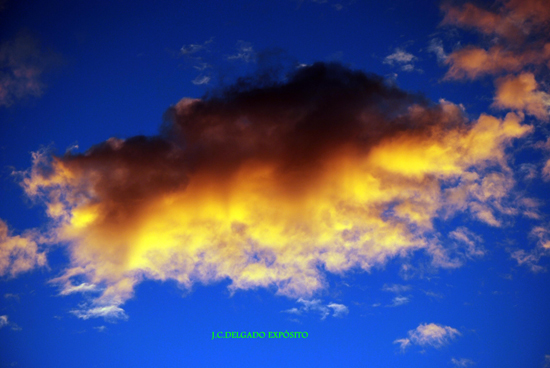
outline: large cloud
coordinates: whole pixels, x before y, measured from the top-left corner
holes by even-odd
[[[457,267],[461,262],[439,243],[433,219],[446,218],[461,210],[490,225],[500,226],[499,217],[512,211],[502,203],[515,185],[507,166],[506,148],[517,138],[529,133],[532,127],[522,124],[522,116],[510,113],[503,120],[484,114],[475,121],[467,121],[459,107],[445,101],[435,104],[386,84],[381,78],[333,64],[320,63],[298,69],[282,84],[259,79],[240,80],[235,86],[201,100],[183,99],[169,111],[167,123],[158,137],[111,138],[84,153],[53,156],[44,152],[34,155],[34,163],[23,183],[26,193],[45,202],[55,240],[69,246],[71,267],[53,281],[61,285],[63,294],[76,292],[95,293],[88,307],[73,313],[83,318],[125,316],[120,307],[133,294],[134,286],[144,278],[161,280],[174,279],[183,286],[229,279],[231,290],[270,286],[282,295],[308,297],[325,286],[323,270],[337,274],[353,268],[368,270],[391,259],[423,248],[437,266]]]

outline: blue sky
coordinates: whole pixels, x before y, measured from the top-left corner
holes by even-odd
[[[489,2],[331,1],[115,1],[98,3],[1,0],[0,6],[0,367],[64,367],[264,365],[415,367],[550,366],[549,268],[550,236],[548,197],[550,174],[550,39],[550,5],[547,0]],[[213,339],[212,332],[307,331],[306,339]]]

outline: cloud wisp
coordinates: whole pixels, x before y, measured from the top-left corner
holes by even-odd
[[[58,63],[59,57],[51,52],[42,50],[37,40],[33,37],[27,34],[21,34],[11,40],[5,41],[0,46],[0,107],[8,107],[20,100],[26,97],[31,96],[37,97],[41,96],[45,88],[45,85],[42,80],[42,74],[49,68]]]
[[[402,71],[411,72],[416,70],[414,64],[418,58],[417,57],[401,48],[396,48],[394,52],[384,58],[383,63],[392,66],[399,66]]]
[[[340,318],[348,314],[349,310],[347,306],[340,304],[332,302],[333,303],[324,304],[320,299],[316,299],[308,300],[300,298],[296,301],[302,306],[292,308],[284,311],[284,312],[296,315],[300,315],[308,313],[316,313],[320,315],[320,319],[323,320],[329,316],[332,311],[332,317]]]

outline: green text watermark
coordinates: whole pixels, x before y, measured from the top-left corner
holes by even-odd
[[[259,332],[255,331],[251,332],[223,332],[225,331],[216,332],[212,331],[212,340],[216,339],[241,338],[304,338],[308,338],[308,332],[297,332],[293,331],[275,332],[267,331],[269,332]]]

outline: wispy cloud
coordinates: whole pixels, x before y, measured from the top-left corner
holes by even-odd
[[[509,248],[508,251],[512,259],[516,260],[519,266],[525,266],[535,273],[544,271],[547,269],[539,264],[540,259],[545,256],[550,256],[550,226],[544,223],[534,227],[529,234],[530,238],[536,241],[536,247],[529,249],[525,249]]]
[[[404,292],[408,291],[412,288],[411,287],[410,285],[390,284],[384,284],[384,286],[382,288],[383,291],[391,292],[393,293],[400,294]]]
[[[19,274],[30,270],[36,267],[46,266],[46,255],[43,251],[41,252],[37,243],[40,236],[30,230],[21,235],[11,235],[6,223],[0,220],[0,276],[9,275],[13,277]]]
[[[461,335],[459,331],[451,327],[432,323],[428,324],[421,324],[415,329],[408,331],[408,337],[406,338],[398,339],[394,341],[395,344],[399,344],[403,351],[414,344],[422,347],[431,346],[437,348],[447,344],[452,340]]]
[[[20,331],[23,329],[15,323],[10,321],[9,320],[8,315],[1,315],[0,318],[0,329],[4,327],[10,326],[12,331]]]
[[[193,84],[198,85],[204,85],[209,83],[211,79],[211,76],[203,75],[198,75],[192,82]]]
[[[256,60],[256,54],[251,43],[245,41],[239,40],[237,43],[237,50],[234,54],[227,56],[228,60],[238,61],[242,61],[246,63],[253,62]]]
[[[48,69],[59,62],[59,57],[52,52],[42,50],[37,39],[27,34],[21,34],[11,40],[5,41],[0,46],[0,107],[3,106],[7,107],[28,96],[38,97],[42,95],[45,85],[42,80],[42,74]]]
[[[0,318],[0,328],[1,328],[8,325],[9,324],[8,320],[8,316],[6,315],[1,315]]]
[[[72,310],[71,313],[78,317],[85,320],[92,318],[103,317],[106,321],[126,320],[129,318],[123,309],[115,305],[108,305],[106,306],[101,306],[89,308],[88,309]]]
[[[322,321],[328,316],[329,316],[332,309],[332,317],[343,317],[349,313],[348,307],[342,304],[332,303],[324,304],[321,300],[317,299],[308,300],[300,298],[296,302],[302,305],[297,308],[292,308],[283,312],[298,315],[311,312],[319,314]]]
[[[468,258],[484,257],[485,251],[481,244],[483,242],[482,238],[464,227],[460,227],[455,230],[449,233],[449,238],[456,240],[460,244],[465,246],[464,255]]]
[[[445,296],[443,294],[434,292],[429,290],[427,291],[423,291],[425,295],[431,298],[440,299],[441,299]]]
[[[327,305],[327,307],[332,309],[333,311],[333,317],[342,317],[348,314],[350,312],[349,311],[348,307],[342,304],[335,303],[331,303]]]
[[[4,293],[4,298],[7,299],[12,299],[17,301],[18,303],[20,300],[20,296],[18,294],[6,293],[5,295]]]
[[[529,268],[533,272],[537,273],[545,270],[546,269],[538,264],[542,254],[538,249],[534,249],[529,251],[522,249],[518,249],[510,251],[510,255],[512,259],[516,260],[519,266],[525,266]]]
[[[417,59],[417,57],[401,48],[396,48],[394,52],[384,58],[383,63],[393,66],[395,65],[400,67],[402,71],[406,71],[408,72],[416,70],[414,64]]]
[[[97,292],[102,290],[96,286],[98,285],[87,283],[82,283],[78,285],[72,285],[69,281],[69,283],[64,285],[62,290],[59,295],[67,295],[75,293],[80,293]]]
[[[213,66],[205,60],[208,60],[207,55],[212,53],[211,47],[214,41],[213,36],[210,39],[202,43],[183,45],[179,51],[179,56],[183,57],[187,62],[191,64],[193,68],[200,73],[192,81],[193,84],[198,85],[205,85],[209,83],[212,78],[212,76],[206,71],[213,68]]]
[[[443,63],[447,60],[448,56],[444,49],[443,43],[441,39],[436,38],[432,38],[434,39],[431,39],[427,50],[432,53],[435,54],[439,63]]]
[[[469,359],[464,358],[456,359],[454,357],[451,359],[451,363],[457,367],[467,367],[475,364],[475,362]]]
[[[180,54],[184,56],[196,56],[198,53],[209,50],[209,46],[213,41],[213,37],[201,44],[193,44],[183,45],[180,50]]]
[[[397,296],[392,299],[392,303],[387,306],[390,307],[395,307],[407,304],[410,300],[410,297],[402,296]]]

